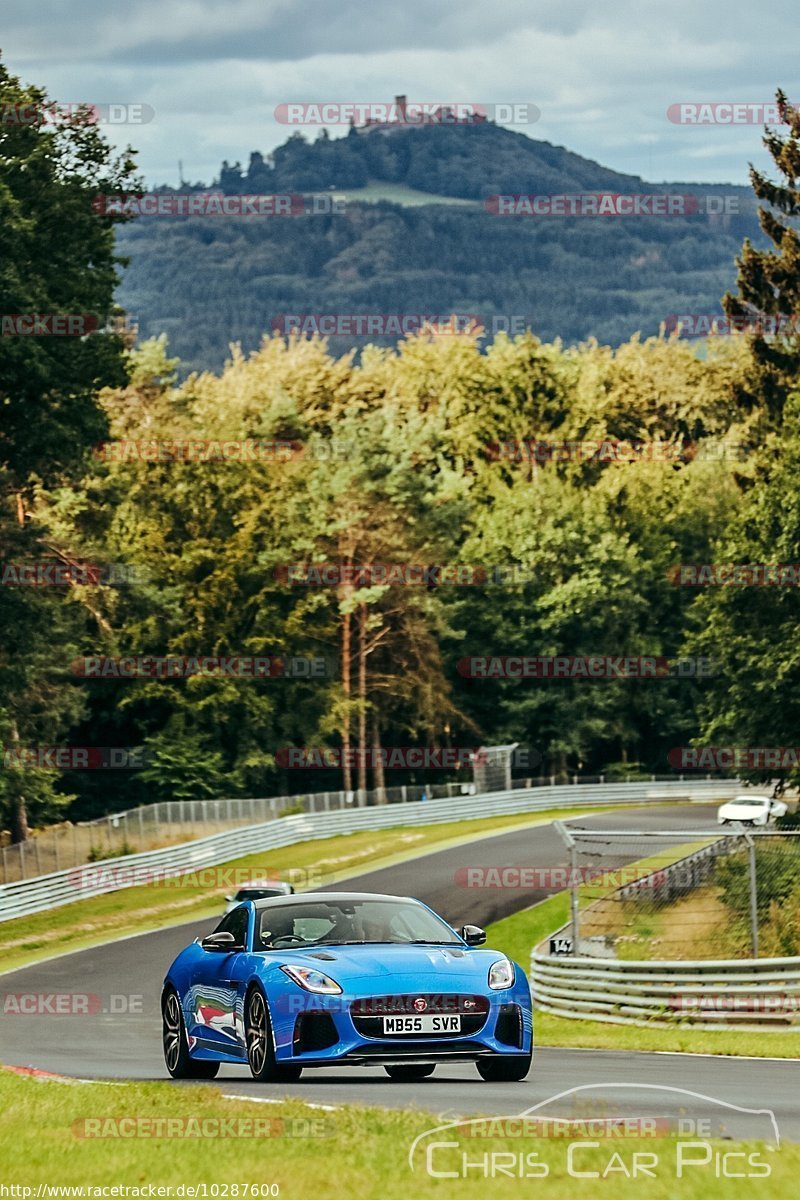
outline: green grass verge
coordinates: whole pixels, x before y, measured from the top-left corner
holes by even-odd
[[[2,1184],[32,1188],[23,1198],[34,1197],[39,1184],[65,1187],[207,1187],[207,1195],[246,1200],[245,1186],[277,1184],[280,1200],[345,1197],[349,1200],[408,1200],[408,1196],[478,1200],[536,1194],[547,1200],[597,1200],[598,1178],[577,1178],[573,1172],[603,1172],[612,1164],[606,1180],[627,1196],[631,1188],[644,1200],[752,1199],[793,1195],[800,1166],[800,1147],[784,1145],[779,1151],[760,1142],[712,1141],[713,1151],[755,1153],[761,1179],[723,1178],[712,1155],[707,1166],[686,1168],[684,1178],[677,1180],[678,1141],[674,1138],[607,1140],[576,1148],[570,1175],[567,1138],[474,1138],[451,1129],[420,1144],[410,1168],[409,1152],[414,1139],[448,1120],[417,1111],[350,1106],[325,1111],[292,1099],[269,1105],[225,1098],[216,1088],[162,1083],[86,1084],[24,1078],[0,1070]],[[466,1177],[434,1178],[426,1172],[424,1146],[443,1138],[459,1146],[432,1154],[433,1169],[462,1171],[462,1153],[470,1163],[482,1163],[484,1154],[507,1153],[515,1164],[534,1154],[527,1179],[505,1175],[487,1179],[484,1168],[467,1170]],[[626,1179],[619,1163],[631,1168],[635,1152],[648,1154],[653,1178]],[[463,1103],[491,1113],[491,1085],[477,1083]],[[193,1137],[163,1136],[169,1120],[192,1121]],[[731,1169],[744,1173],[747,1160],[736,1156]],[[520,1110],[531,1095],[520,1085]]]
[[[383,200],[406,206],[417,206],[433,204],[444,204],[452,206],[477,208],[481,206],[479,201],[439,194],[429,193],[416,189],[404,184],[373,180],[364,187],[355,189],[343,189],[337,194],[345,196],[347,201],[358,201],[372,203]]]
[[[685,1025],[663,1028],[615,1024],[585,1019],[572,1019],[541,1012],[535,1012],[535,1039],[537,1045],[618,1050],[655,1051],[796,1059],[800,1056],[800,1029],[751,1031],[729,1030],[698,1030]],[[569,920],[569,893],[561,892],[528,909],[494,923],[487,928],[488,942],[528,969],[532,947]],[[663,854],[631,864],[626,871],[636,867],[642,875],[665,863]],[[589,887],[580,889],[580,907],[584,907],[604,891],[599,884],[594,883]],[[684,847],[672,852],[675,857],[692,851]],[[612,881],[605,890],[613,890],[615,885]]]
[[[50,956],[84,948],[114,939],[221,914],[229,884],[209,887],[190,879],[123,889],[63,906],[45,912],[0,923],[0,962],[3,973]],[[418,826],[396,826],[384,830],[366,831],[300,843],[282,849],[259,852],[210,869],[275,874],[296,881],[307,879],[311,887],[340,881],[359,873],[410,859],[431,850],[443,849],[495,833],[547,824],[554,820],[592,811],[572,808],[526,816],[522,814]],[[109,860],[94,867],[118,869],[119,860]],[[616,805],[601,811],[617,811]]]

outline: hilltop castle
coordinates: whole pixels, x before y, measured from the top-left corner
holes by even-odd
[[[471,125],[487,122],[487,115],[478,111],[476,107],[468,104],[444,105],[435,106],[425,103],[413,102],[409,104],[406,95],[397,95],[393,104],[386,104],[386,115],[369,116],[363,124],[357,125],[352,117],[350,122],[351,128],[360,134],[375,133],[390,134],[401,129],[443,124],[452,125]],[[376,109],[380,106],[371,106]]]

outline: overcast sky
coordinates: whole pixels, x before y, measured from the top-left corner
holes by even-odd
[[[746,0],[616,0],[613,5],[577,0],[409,0],[403,3],[362,0],[127,0],[113,11],[107,0],[5,0],[3,7],[3,60],[11,72],[45,87],[54,100],[147,104],[155,114],[150,124],[115,129],[111,140],[139,148],[139,165],[148,183],[178,183],[178,159],[188,180],[211,182],[223,159],[246,162],[253,148],[266,153],[285,140],[288,130],[274,119],[274,107],[285,102],[382,101],[401,93],[423,102],[533,102],[542,116],[523,131],[651,181],[747,182],[747,161],[765,165],[760,124],[685,126],[668,121],[668,106],[683,102],[771,102],[778,84],[797,102],[798,0],[754,4]],[[347,128],[329,128],[334,137]]]

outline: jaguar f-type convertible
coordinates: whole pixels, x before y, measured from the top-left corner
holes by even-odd
[[[500,953],[481,947],[487,938],[481,929],[467,924],[458,933],[418,900],[373,894],[314,892],[245,902],[226,915],[213,933],[183,949],[168,970],[162,995],[163,1043],[167,1071],[175,1078],[214,1078],[221,1064],[248,1065],[255,1079],[274,1082],[298,1080],[304,1068],[381,1065],[394,1080],[412,1081],[430,1076],[440,1062],[473,1062],[486,1081],[519,1081],[528,1074],[532,1053],[531,993],[523,969]]]

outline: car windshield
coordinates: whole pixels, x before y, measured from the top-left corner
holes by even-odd
[[[762,798],[754,797],[739,797],[731,802],[732,805],[737,806],[753,806],[764,805],[768,803],[768,801]]]
[[[256,945],[265,950],[331,945],[377,944],[407,944],[462,945],[461,940],[445,922],[420,905],[410,901],[374,899],[330,900],[272,905],[258,912],[258,932]]]
[[[236,893],[235,899],[238,901],[262,899],[283,894],[282,889],[270,888],[262,889],[242,889]]]

